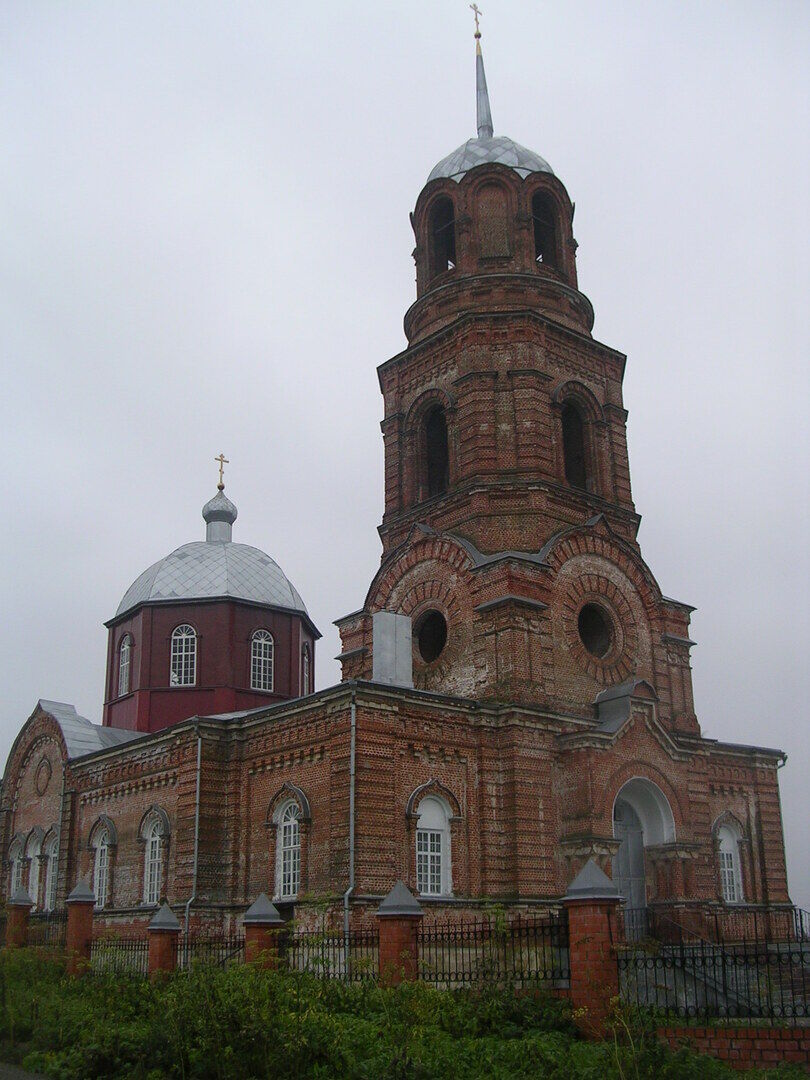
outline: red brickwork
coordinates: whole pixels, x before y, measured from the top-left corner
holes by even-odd
[[[810,1067],[810,1027],[775,1027],[697,1026],[693,1027],[665,1027],[658,1030],[659,1037],[674,1049],[686,1044],[696,1051],[718,1058],[741,1070],[757,1067],[774,1069],[780,1062],[793,1063]]]
[[[29,905],[9,904],[7,911],[6,936],[6,945],[10,947],[22,947],[27,946],[30,909]]]
[[[245,956],[246,962],[257,964],[261,967],[272,970],[278,966],[279,956],[279,937],[281,932],[278,927],[245,924],[244,928],[245,940]]]
[[[94,902],[70,901],[67,906],[67,920],[65,948],[68,974],[73,975],[81,974],[88,970],[91,958],[91,948],[94,929],[93,914]]]
[[[416,979],[418,970],[418,933],[423,916],[379,916],[379,977],[384,984],[392,986],[404,981],[412,981]]]
[[[174,972],[177,966],[178,948],[180,930],[174,930],[154,929],[150,928],[148,935],[148,975],[153,978],[165,973]]]
[[[617,960],[612,941],[611,924],[615,919],[618,900],[564,900],[568,916],[569,936],[570,998],[575,1019],[581,1030],[589,1037],[599,1039],[604,1036],[606,1029],[605,1022],[619,993]]]

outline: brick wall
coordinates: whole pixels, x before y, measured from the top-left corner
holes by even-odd
[[[743,1069],[754,1067],[774,1068],[781,1062],[793,1063],[810,1066],[810,1027],[767,1027],[697,1026],[693,1027],[663,1027],[658,1029],[658,1036],[674,1049],[686,1044],[699,1053],[705,1053],[727,1062],[736,1068]]]

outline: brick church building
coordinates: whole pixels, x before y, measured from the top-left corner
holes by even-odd
[[[491,900],[522,908],[553,903],[590,856],[612,875],[632,908],[654,904],[753,905],[789,904],[778,785],[782,751],[704,738],[692,699],[688,605],[664,595],[636,542],[640,519],[632,500],[622,388],[626,357],[592,337],[593,309],[578,285],[572,203],[564,185],[541,156],[494,132],[480,46],[476,41],[477,133],[433,168],[413,211],[417,296],[404,318],[408,346],[377,369],[384,405],[385,501],[381,564],[358,611],[340,618],[342,682],[313,693],[317,631],[298,592],[269,555],[232,540],[237,509],[220,488],[204,509],[205,539],[186,543],[139,575],[110,620],[102,724],[91,723],[66,704],[40,700],[12,747],[2,788],[2,846],[7,893],[24,886],[39,909],[59,908],[80,878],[92,884],[100,916],[111,922],[141,919],[162,897],[196,923],[227,926],[264,890],[285,914],[350,911],[359,919],[401,878],[434,910],[473,909]]]

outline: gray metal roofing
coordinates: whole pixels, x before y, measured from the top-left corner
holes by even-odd
[[[256,547],[230,542],[199,541],[183,545],[145,570],[127,590],[116,611],[116,617],[145,602],[229,597],[307,613],[303,599],[275,561]]]
[[[553,175],[553,169],[542,157],[505,136],[487,138],[471,138],[442,160],[434,167],[428,178],[428,183],[436,179],[449,178],[459,181],[468,172],[477,166],[493,163],[499,163],[511,168],[524,178],[532,173],[542,172]]]
[[[53,717],[59,726],[66,744],[68,759],[73,759],[141,737],[143,733],[98,725],[79,715],[73,705],[40,698],[38,704],[41,709]]]

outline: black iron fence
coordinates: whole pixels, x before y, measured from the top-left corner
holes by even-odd
[[[197,964],[201,964],[222,967],[232,963],[243,963],[245,956],[245,940],[243,935],[200,937],[190,935],[181,940],[178,952],[178,966],[182,969],[188,969]]]
[[[47,912],[35,912],[30,915],[28,927],[28,944],[34,946],[46,946],[56,948],[63,948],[65,944],[67,924],[67,910]]]
[[[101,973],[112,973],[124,975],[146,975],[148,971],[148,962],[149,942],[145,937],[127,937],[110,935],[92,940],[90,963],[91,971]]]
[[[377,977],[379,958],[379,930],[375,927],[362,930],[351,930],[347,936],[338,930],[310,931],[300,930],[281,936],[279,949],[282,968],[292,972],[306,972],[324,978],[337,978],[353,982]]]
[[[552,914],[541,919],[517,919],[508,923],[491,919],[456,925],[423,925],[419,932],[419,979],[441,987],[489,983],[519,987],[531,985],[564,986],[570,979],[567,917],[564,912]]]
[[[737,905],[725,907],[703,904],[659,904],[651,907],[639,908],[624,908],[619,923],[619,937],[630,943],[648,939],[669,943],[692,942],[737,943],[752,942],[767,943],[810,942],[810,912],[788,905]]]

